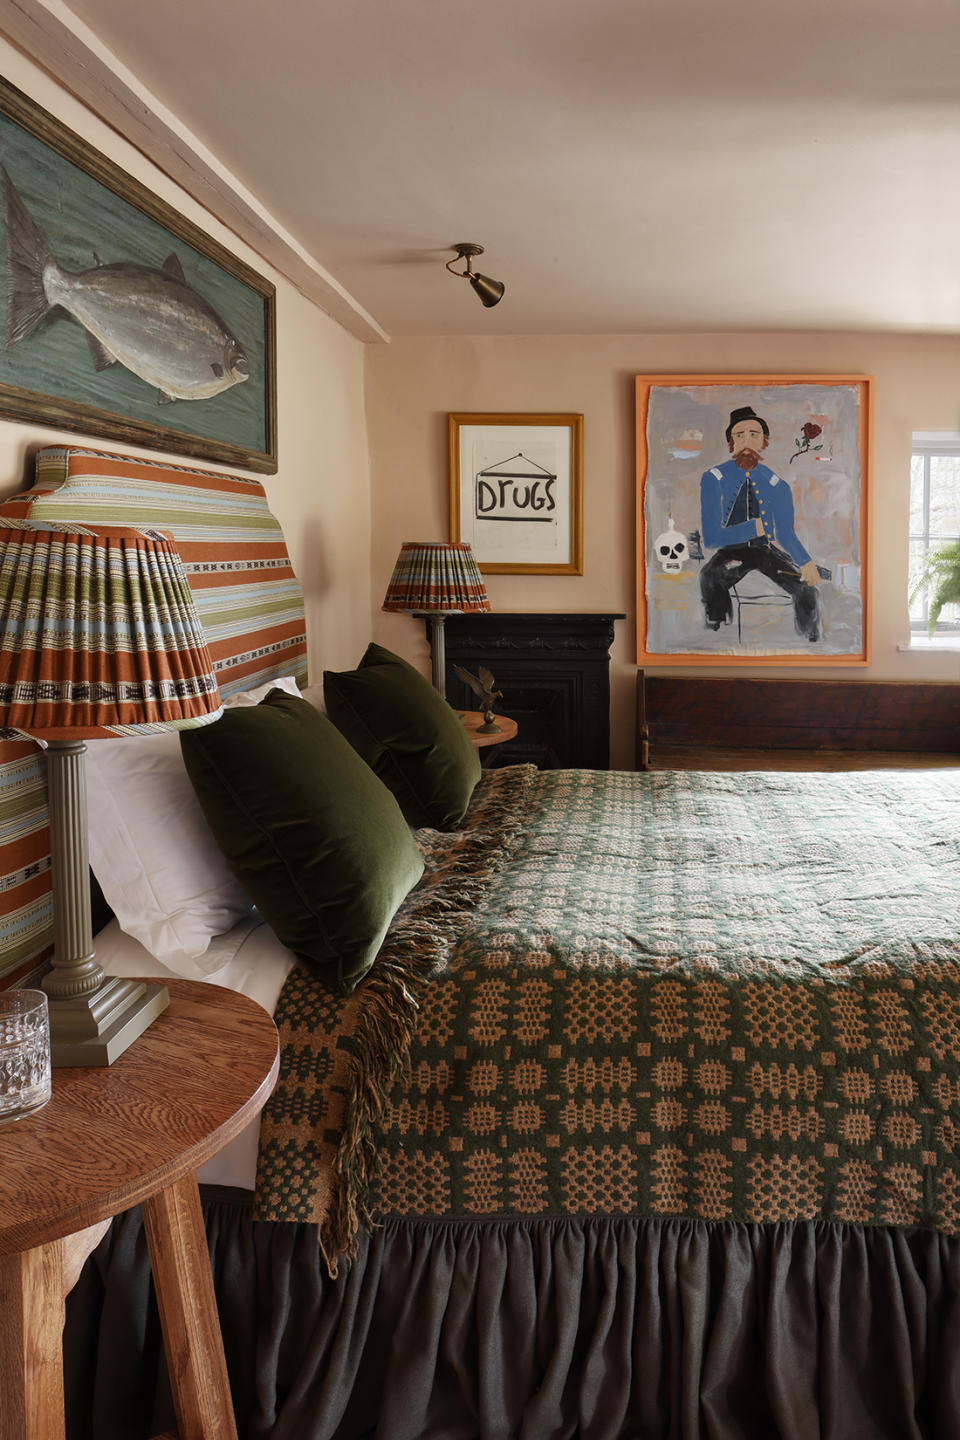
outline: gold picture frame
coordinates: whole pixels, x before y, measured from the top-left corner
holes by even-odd
[[[583,575],[583,415],[576,414],[454,413],[448,415],[450,511],[450,540],[470,544],[480,570],[486,574]]]

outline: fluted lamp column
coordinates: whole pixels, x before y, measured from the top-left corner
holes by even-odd
[[[468,543],[403,542],[382,607],[386,611],[411,613],[431,622],[432,679],[437,692],[445,698],[445,647],[444,624],[447,615],[490,610],[490,606],[483,580]]]
[[[106,525],[94,530],[72,525],[39,524],[0,516],[0,738],[31,739],[46,753],[50,825],[54,945],[51,969],[41,982],[49,998],[53,1065],[111,1065],[170,1003],[165,986],[107,976],[97,960],[93,944],[88,862],[86,789],[83,757],[88,739],[137,736],[211,723],[222,713],[213,666],[182,564],[165,534]]]

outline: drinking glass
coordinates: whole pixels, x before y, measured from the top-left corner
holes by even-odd
[[[47,1103],[51,1095],[51,1054],[47,995],[43,991],[30,989],[0,991],[0,1124],[15,1121],[36,1111]]]

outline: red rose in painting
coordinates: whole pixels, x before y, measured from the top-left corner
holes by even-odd
[[[811,452],[819,451],[824,447],[812,443],[822,434],[822,427],[811,420],[802,426],[801,435],[795,439],[796,451],[790,458],[790,463],[799,456]]]

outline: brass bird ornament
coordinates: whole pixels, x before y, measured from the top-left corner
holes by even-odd
[[[459,665],[454,665],[455,672],[459,679],[475,693],[480,701],[484,716],[484,724],[480,729],[480,733],[499,733],[500,727],[495,724],[494,701],[502,697],[502,692],[496,689],[494,676],[485,666],[479,666],[477,677]]]

